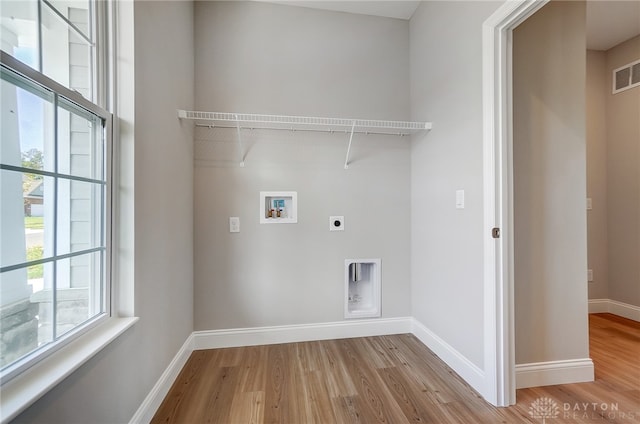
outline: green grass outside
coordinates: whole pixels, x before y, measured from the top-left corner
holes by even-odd
[[[43,217],[25,217],[24,220],[25,228],[28,229],[44,229],[44,221]]]
[[[31,261],[35,260],[42,259],[43,255],[43,246],[34,246],[27,248],[27,261]],[[43,271],[44,265],[42,264],[38,264],[27,268],[27,273],[28,279],[41,278],[43,277]]]

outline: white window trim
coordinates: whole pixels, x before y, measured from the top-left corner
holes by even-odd
[[[56,385],[86,362],[138,321],[138,317],[128,318],[111,318],[85,334],[55,352],[2,386],[2,404],[0,410],[0,418],[2,423],[7,423],[23,411]]]
[[[110,275],[111,289],[108,295],[111,316],[105,316],[95,322],[67,343],[52,351],[40,361],[5,383],[0,389],[0,423],[7,423],[16,417],[58,384],[135,324],[140,318],[133,316],[133,281],[128,278],[121,281],[122,274],[118,259],[119,231],[112,227],[109,231],[112,239],[110,248],[111,265],[107,271]],[[116,87],[115,65],[116,59],[116,36],[109,39],[113,42],[108,42],[104,30],[97,33],[97,43],[106,49],[98,58],[98,71],[103,73],[97,77],[105,83],[96,85],[98,104],[113,110],[116,106],[115,97]],[[112,215],[107,220],[111,225],[114,217],[123,214],[117,212],[123,207],[117,190],[121,172],[118,166],[111,167],[112,188],[109,192]],[[107,14],[111,26],[112,35],[116,34],[116,20],[120,15],[117,5],[110,2],[99,13]],[[119,131],[117,118],[112,123],[112,151],[107,154],[113,158],[120,158],[118,145]],[[73,100],[81,105],[88,101],[78,94]],[[15,60],[10,55],[8,60]],[[126,8],[125,12],[133,13]],[[104,77],[108,74],[108,82]]]

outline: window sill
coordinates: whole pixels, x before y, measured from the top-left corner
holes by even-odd
[[[0,422],[6,423],[15,417],[110,343],[138,321],[138,317],[129,317],[127,318],[112,318],[48,357],[5,384],[1,389]]]

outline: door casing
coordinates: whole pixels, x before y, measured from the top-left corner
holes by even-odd
[[[514,261],[513,173],[512,64],[512,35],[514,29],[546,4],[550,0],[508,0],[483,23],[483,158],[484,240],[484,355],[485,389],[483,395],[487,401],[497,406],[507,406],[515,404],[516,398],[515,370]],[[494,228],[499,228],[499,238],[494,238]]]

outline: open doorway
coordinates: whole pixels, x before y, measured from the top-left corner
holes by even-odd
[[[551,292],[532,303],[535,308],[556,304],[554,311],[565,306],[557,304],[558,297],[570,298],[571,305],[565,308],[574,325],[581,328],[578,352],[570,353],[577,359],[569,361],[552,361],[517,370],[515,364],[514,251],[513,178],[512,167],[513,153],[511,120],[512,116],[512,56],[513,30],[547,3],[545,2],[526,1],[503,6],[485,22],[484,43],[485,159],[485,225],[503,230],[499,238],[495,238],[495,231],[487,232],[485,243],[485,260],[496,265],[485,269],[486,309],[496,312],[495,321],[488,320],[488,331],[495,322],[495,339],[488,341],[487,350],[495,353],[495,366],[498,371],[497,392],[500,403],[507,405],[515,402],[516,379],[520,371],[531,371],[529,375],[542,376],[554,376],[553,370],[545,369],[545,365],[557,365],[555,375],[573,382],[593,375],[593,367],[588,356],[586,329],[587,300],[586,291],[586,216],[585,212],[586,180],[576,193],[568,192],[571,199],[570,206],[576,217],[581,214],[583,233],[573,235],[574,239],[582,238],[577,252],[568,252],[575,258],[582,258],[572,262],[574,285],[582,284],[580,293],[572,298],[566,294],[568,288],[566,284],[555,287],[561,291]],[[537,331],[554,331],[553,324],[561,321],[552,318],[537,327]],[[563,126],[559,117],[566,116],[567,111],[560,107],[555,110],[556,125]],[[571,77],[571,73],[556,72],[549,75]],[[545,103],[540,101],[537,109],[532,106],[533,110],[538,112],[544,109]],[[563,342],[570,348],[575,346],[570,337]],[[546,354],[544,346],[538,346],[534,352]],[[580,166],[586,169],[586,160],[583,152]],[[576,228],[575,223],[568,219],[567,226]],[[531,131],[541,131],[540,127],[533,126]],[[561,333],[566,332],[567,325],[562,325]],[[530,334],[534,344],[537,333]],[[556,267],[562,267],[562,261],[556,261]],[[560,31],[558,36],[565,36],[569,33]],[[558,186],[551,185],[551,190],[559,190]],[[564,231],[563,225],[557,225],[559,231]],[[584,133],[575,140],[584,140]],[[539,340],[548,340],[548,332],[544,337]],[[584,267],[580,270],[578,265],[581,261]],[[584,102],[584,84],[581,96]],[[586,173],[583,168],[582,175],[583,180]],[[558,352],[550,352],[551,357]]]
[[[589,261],[588,286],[590,333],[590,353],[594,363],[596,379],[609,381],[612,386],[623,385],[638,356],[627,358],[627,352],[633,352],[633,345],[640,323],[625,319],[640,321],[640,190],[640,126],[637,121],[640,114],[640,2],[587,2],[586,104],[588,257]],[[638,64],[636,81],[633,77],[633,67]],[[608,343],[598,343],[604,334]],[[612,357],[618,358],[613,364],[607,360]]]
[[[588,287],[590,312],[609,312],[631,319],[640,320],[640,194],[640,127],[637,120],[640,115],[640,2],[587,2],[587,13],[586,103],[587,109],[587,196],[589,279]],[[637,64],[635,81],[632,70]]]
[[[584,2],[551,1],[513,30],[512,59],[512,131],[511,156],[513,213],[514,297],[515,352],[516,388],[523,388],[593,380],[593,364],[589,356],[586,278],[587,262],[586,200],[585,72],[586,50],[585,46],[586,6]]]

